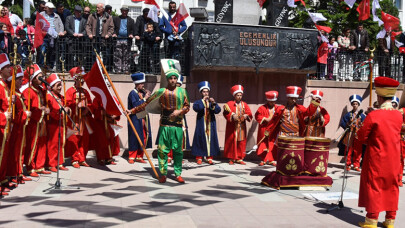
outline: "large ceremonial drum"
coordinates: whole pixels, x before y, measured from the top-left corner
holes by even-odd
[[[310,137],[305,137],[305,153],[304,157],[305,165],[305,172],[312,175],[317,176],[327,176],[327,169],[329,154],[330,142],[332,141],[328,138]]]
[[[305,142],[305,138],[301,137],[296,137],[280,136],[277,140],[277,171],[283,175],[288,176],[295,176],[301,174],[304,170],[304,158]]]

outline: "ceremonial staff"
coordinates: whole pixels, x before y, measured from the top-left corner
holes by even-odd
[[[61,62],[62,68],[62,82],[64,94],[64,99],[63,103],[66,108],[66,89],[65,80],[66,82],[65,77],[65,67],[64,65],[65,61],[61,56],[59,60]],[[65,120],[67,123],[67,116],[65,116]]]
[[[370,73],[369,77],[370,83],[370,87],[369,89],[370,91],[369,106],[372,107],[372,96],[373,80],[373,62],[375,47],[369,52],[371,52],[369,61]]]
[[[42,52],[42,54],[44,57],[44,66],[42,70],[44,74],[44,80],[47,76],[48,69],[47,62],[47,53]],[[48,108],[48,103],[47,96],[45,93],[45,98],[46,108]],[[47,115],[47,120],[49,120],[49,115]],[[46,85],[45,86],[46,88]],[[46,90],[47,92],[47,89]]]
[[[127,119],[128,119],[128,123],[129,123],[143,151],[146,156],[151,167],[157,179],[159,180],[159,175],[156,170],[153,163],[146,150],[144,145],[137,132],[130,117],[129,116],[126,112],[126,110],[124,110],[124,113]],[[116,90],[116,89],[108,73],[100,57],[95,48],[94,51],[97,57],[110,84],[122,108],[125,109],[125,106],[124,106],[122,101]]]
[[[30,50],[29,55],[28,60],[29,58],[28,67],[27,66],[29,75],[28,82],[28,89],[29,87],[28,94],[28,111],[30,111],[31,105],[31,79],[30,81],[31,76],[34,72],[34,67],[32,66],[33,62],[32,59],[33,57],[31,52]],[[30,117],[28,117],[28,122],[30,119]],[[29,48],[31,48],[30,46]]]

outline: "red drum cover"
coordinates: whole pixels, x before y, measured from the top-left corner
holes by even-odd
[[[304,156],[305,142],[305,138],[301,137],[296,137],[280,136],[277,140],[277,171],[283,175],[290,176],[295,176],[301,174],[304,170]]]
[[[329,138],[309,137],[305,137],[305,153],[304,158],[305,164],[305,172],[312,175],[317,176],[327,176],[327,169],[329,154],[329,149],[331,140]]]

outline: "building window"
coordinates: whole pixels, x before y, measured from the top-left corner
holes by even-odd
[[[139,15],[142,15],[142,8],[140,7],[129,7],[129,9],[128,16],[135,20]]]
[[[398,9],[401,10],[402,10],[402,0],[395,0],[395,4]]]

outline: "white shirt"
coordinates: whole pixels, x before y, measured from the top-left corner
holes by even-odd
[[[10,13],[9,14],[9,18],[10,22],[14,29],[14,31],[16,31],[17,27],[20,22],[22,22],[22,21],[18,16],[18,15]]]

